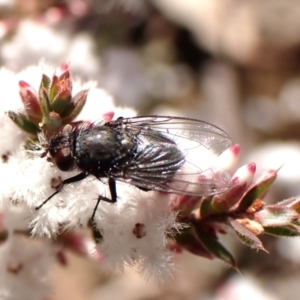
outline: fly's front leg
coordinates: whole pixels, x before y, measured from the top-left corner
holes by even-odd
[[[89,174],[88,172],[82,172],[74,176],[64,180],[62,182],[54,193],[51,195],[44,201],[38,206],[34,209],[38,210],[52,198],[62,190],[64,185],[80,181],[86,178]]]

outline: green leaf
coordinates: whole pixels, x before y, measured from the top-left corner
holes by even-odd
[[[185,228],[176,234],[174,237],[178,245],[179,245],[186,250],[193,254],[209,259],[213,259],[214,255],[206,249],[198,238],[194,230],[190,227],[186,228]]]
[[[50,135],[51,135],[57,131],[61,126],[62,124],[60,116],[56,113],[54,112],[50,112],[48,116],[43,118],[43,123],[42,127],[47,136]]]
[[[228,219],[229,224],[235,232],[237,236],[240,240],[241,242],[250,247],[258,250],[262,250],[267,252],[262,243],[257,237],[257,236],[237,221],[231,218]]]
[[[41,86],[39,86],[45,88],[48,93],[51,84],[51,80],[47,75],[43,74],[42,77]]]
[[[255,220],[265,227],[279,227],[288,225],[292,223],[298,219],[299,215],[294,209],[275,205],[273,206],[266,206],[264,209],[257,212],[254,215]]]
[[[69,106],[74,107],[74,104],[69,102],[71,101],[70,100],[66,98],[62,97],[59,97],[62,95],[57,95],[57,98],[51,103],[51,107],[52,111],[53,111],[61,115],[62,112]]]
[[[70,79],[70,75],[69,66],[66,64],[62,64],[60,68],[61,70],[63,69],[64,71],[62,73],[59,77],[59,81],[66,80],[66,79]]]
[[[200,210],[200,214],[201,218],[206,217],[213,214],[214,212],[212,205],[212,202],[213,196],[208,196],[210,197],[205,197],[201,202]]]
[[[205,248],[217,258],[234,268],[237,269],[237,266],[235,260],[228,250],[220,243],[213,237],[210,235],[200,227],[196,225],[194,227],[198,237],[202,243],[204,247]]]
[[[245,194],[241,200],[237,209],[235,210],[242,212],[247,210],[252,204],[255,200],[263,197],[269,188],[275,180],[277,175],[277,171],[273,170],[270,170],[265,173],[259,178],[258,179],[255,185],[250,188]]]
[[[11,111],[9,111],[8,114],[9,118],[19,127],[24,131],[31,134],[36,135],[39,131],[40,130],[39,128],[34,122],[30,121],[26,115],[21,113],[15,113]]]
[[[279,237],[298,237],[300,236],[300,232],[298,228],[293,226],[283,226],[281,227],[264,227],[264,229],[265,233],[271,235]]]
[[[298,218],[292,222],[293,225],[300,226],[300,218]]]
[[[222,214],[226,212],[237,203],[242,196],[246,188],[247,183],[242,183],[244,184],[237,184],[232,187],[227,191],[226,192],[219,195],[215,195],[212,200],[210,208],[210,213],[213,214]]]
[[[55,74],[52,79],[51,85],[49,89],[49,98],[50,102],[52,102],[58,92],[58,85],[57,87],[59,80],[58,78]]]
[[[63,112],[61,114],[62,119],[65,124],[69,123],[77,117],[82,110],[86,102],[86,101],[88,94],[88,90],[83,90],[81,91],[75,95],[72,101],[69,106],[67,106]]]
[[[42,117],[42,113],[38,96],[37,92],[27,83],[26,82],[21,80],[20,82],[19,80],[19,91],[21,99],[24,105],[25,110],[27,115],[33,122],[38,123],[41,121]]]
[[[39,99],[41,107],[42,112],[44,117],[47,117],[51,111],[52,110],[51,107],[48,96],[46,88],[41,86],[39,90]]]
[[[299,213],[300,213],[300,198],[299,196],[295,196],[297,197],[293,197],[279,202],[275,205],[279,206],[292,208]]]

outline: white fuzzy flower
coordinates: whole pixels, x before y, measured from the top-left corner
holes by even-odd
[[[160,281],[169,277],[173,270],[173,266],[170,260],[172,256],[170,251],[166,247],[166,234],[173,228],[177,226],[175,221],[176,213],[170,210],[169,201],[169,195],[163,195],[157,192],[144,192],[130,186],[118,184],[118,193],[120,196],[116,204],[102,203],[96,214],[95,219],[96,224],[104,238],[103,242],[98,245],[100,252],[107,260],[104,260],[118,269],[123,270],[124,266],[127,265],[137,268],[138,272],[146,277],[154,276],[156,280]]]
[[[19,234],[10,234],[7,240],[0,245],[0,300],[19,300],[23,299],[40,300],[44,299],[49,293],[50,288],[48,275],[50,266],[52,265],[54,256],[54,247],[48,242],[29,239]]]
[[[36,101],[35,91],[39,90],[42,74],[46,74],[51,79],[56,70],[45,65],[31,67],[21,73],[15,75],[4,70],[0,71],[0,77],[7,87],[0,89],[0,96],[4,99],[11,99],[12,107],[6,102],[0,103],[0,124],[6,124],[0,134],[3,139],[11,141],[9,145],[5,143],[0,144],[0,153],[3,157],[0,163],[0,178],[2,186],[0,190],[0,229],[9,234],[2,249],[10,247],[26,236],[27,250],[24,255],[17,252],[12,262],[18,262],[19,258],[32,265],[32,272],[41,272],[40,278],[45,278],[49,265],[53,259],[53,252],[63,253],[64,248],[68,248],[95,260],[102,267],[106,266],[122,271],[126,265],[133,268],[146,279],[151,278],[161,282],[171,277],[174,267],[172,263],[173,254],[169,247],[168,238],[179,230],[181,225],[177,223],[177,211],[191,211],[201,199],[200,195],[224,191],[229,187],[230,174],[234,173],[233,166],[236,162],[239,150],[238,146],[233,146],[212,166],[212,161],[231,143],[226,134],[216,128],[205,123],[198,123],[194,126],[183,121],[176,122],[160,119],[161,123],[167,125],[163,134],[174,134],[180,158],[184,162],[169,185],[170,190],[184,191],[195,196],[162,193],[157,191],[144,192],[132,184],[116,181],[117,202],[113,204],[104,201],[98,202],[99,196],[111,199],[111,193],[106,178],[97,179],[92,175],[83,180],[61,186],[62,182],[80,173],[80,169],[64,172],[44,157],[44,151],[38,143],[35,150],[25,149],[25,136],[9,118],[5,112],[11,110],[19,112],[23,106],[19,93],[18,79],[25,81],[19,86],[23,87],[22,99],[28,100],[30,111],[45,126],[50,125],[39,114],[39,105],[30,106],[32,97]],[[102,90],[97,88],[93,82],[82,84],[76,80],[69,81],[67,65],[62,65],[61,70],[68,78],[61,81],[51,91],[61,87],[66,87],[74,95],[83,90],[89,90],[85,106],[75,120],[96,121],[102,119],[109,122],[113,117],[126,117],[135,116],[135,111],[129,108],[116,107],[112,97]],[[35,240],[28,238],[29,233],[41,243],[40,252],[46,247],[40,262],[31,263],[31,259],[39,250],[35,245]],[[98,239],[98,244],[91,238],[79,234],[77,229],[90,227],[92,224],[94,237]],[[9,251],[0,257],[0,275],[6,276],[6,261],[9,261]],[[15,285],[22,289],[26,282],[22,276]],[[51,241],[55,241],[62,246],[58,249]],[[12,285],[3,292],[9,295]],[[207,134],[199,136],[199,128]],[[169,159],[163,156],[158,155],[159,159]],[[147,146],[148,151],[152,151],[152,147]],[[23,299],[18,296],[10,299]],[[201,140],[202,147],[198,147]],[[58,158],[51,154],[53,159]]]
[[[87,76],[96,76],[99,72],[100,67],[99,58],[94,55],[94,44],[92,39],[89,35],[82,33],[71,37],[68,33],[61,30],[58,30],[44,23],[38,22],[31,19],[22,19],[16,28],[16,32],[12,38],[7,40],[3,44],[0,50],[0,54],[4,61],[6,66],[14,70],[19,70],[20,67],[24,68],[29,65],[37,63],[37,58],[41,57],[54,64],[58,64],[62,61],[71,61],[74,70],[78,73]],[[29,79],[26,77],[22,77],[23,81],[24,78]],[[38,84],[39,80],[35,82]]]
[[[5,112],[9,110],[21,111],[23,105],[18,92],[18,80],[26,80],[37,92],[43,72],[50,77],[54,74],[55,70],[45,65],[41,65],[37,67],[31,67],[19,74],[15,75],[4,70],[0,71],[0,79],[5,83],[6,87],[0,91],[5,93],[2,98],[11,99],[12,107],[5,102],[0,108],[0,123],[7,124],[0,133],[4,140],[11,139],[11,144],[1,143],[0,148],[0,155],[10,152],[6,160],[1,163],[0,179],[2,184],[0,192],[0,207],[3,214],[3,226],[9,233],[9,237],[5,243],[7,248],[15,237],[15,232],[30,232],[51,249],[47,241],[64,232],[87,226],[92,215],[99,195],[110,197],[110,192],[106,183],[102,182],[91,176],[84,180],[64,186],[62,191],[45,203],[40,209],[36,210],[47,198],[55,192],[55,182],[69,178],[75,175],[79,171],[63,172],[45,159],[40,157],[41,152],[25,150],[24,145],[25,136],[21,131],[7,116]],[[166,234],[178,226],[175,221],[176,215],[169,206],[169,196],[154,192],[142,192],[137,188],[124,183],[117,183],[118,201],[114,204],[101,202],[96,212],[94,221],[103,238],[98,245],[92,246],[89,240],[78,239],[79,243],[76,247],[83,247],[90,253],[91,257],[97,257],[97,251],[103,258],[102,265],[106,264],[120,270],[126,265],[132,266],[141,274],[147,278],[151,277],[160,280],[168,278],[172,272],[173,268],[171,261],[172,253],[166,248]],[[72,82],[74,95],[82,89],[89,89],[87,102],[77,120],[97,120],[107,113],[108,119],[114,115],[127,117],[134,116],[135,112],[131,109],[116,107],[112,99],[105,91],[95,88],[93,83],[82,85],[75,80]]]

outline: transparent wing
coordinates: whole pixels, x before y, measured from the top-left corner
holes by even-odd
[[[137,155],[131,162],[127,164],[125,172],[123,168],[119,173],[112,174],[119,180],[124,181],[146,190],[155,190],[180,194],[201,195],[210,195],[223,192],[230,187],[230,182],[231,176],[223,170],[220,170],[216,164],[216,157],[231,145],[231,141],[228,135],[221,129],[213,125],[200,120],[176,117],[162,116],[144,116],[146,117],[120,118],[106,124],[109,126],[120,128],[130,134],[136,136],[136,142],[139,146]]]
[[[200,146],[212,151],[216,154],[220,154],[231,145],[231,140],[226,132],[214,125],[200,120],[179,117],[165,116],[141,116],[143,117],[124,118],[120,118],[114,121],[108,122],[111,124],[122,125],[127,126],[133,129],[136,128],[137,132],[141,129],[157,131],[163,133],[174,141],[187,142],[191,148],[194,147]]]

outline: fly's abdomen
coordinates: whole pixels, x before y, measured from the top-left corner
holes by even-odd
[[[159,136],[159,140],[157,140],[157,136],[145,135],[141,133],[138,137],[136,142],[137,144],[137,149],[134,157],[127,166],[124,166],[123,176],[129,179],[128,182],[134,182],[134,185],[143,189],[144,190],[148,190],[155,189],[159,186],[163,186],[167,183],[172,182],[175,175],[184,163],[185,159],[183,154],[177,146],[175,142],[162,136],[164,135]]]

